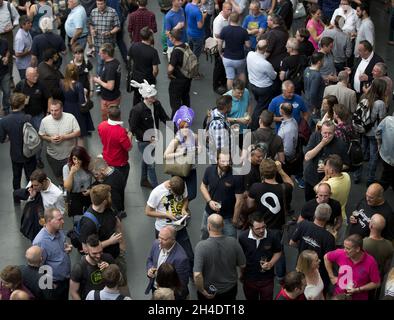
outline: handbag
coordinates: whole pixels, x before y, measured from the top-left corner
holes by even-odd
[[[81,113],[88,113],[94,106],[94,105],[93,101],[89,99],[85,104],[86,105],[81,105],[80,109]]]
[[[186,177],[189,175],[193,165],[193,153],[188,153],[169,159],[165,159],[164,162],[164,172],[171,175],[175,176]]]

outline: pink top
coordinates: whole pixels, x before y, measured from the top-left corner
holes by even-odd
[[[320,19],[317,23],[315,20],[311,19],[310,19],[306,25],[307,29],[313,27],[316,31],[318,37],[324,30],[324,25],[321,23]],[[312,43],[316,51],[318,51],[319,50],[318,45],[318,43],[310,36],[308,40]]]
[[[327,257],[330,262],[335,263],[341,267],[338,273],[338,279],[337,283],[335,287],[334,295],[342,294],[346,293],[346,287],[347,283],[346,279],[350,277],[349,271],[344,268],[346,266],[351,267],[353,275],[353,280],[354,288],[358,288],[371,282],[378,283],[380,282],[380,276],[377,264],[374,258],[370,255],[365,252],[364,253],[361,260],[357,263],[355,263],[349,258],[347,256],[344,249],[338,249],[327,253]],[[363,291],[359,293],[354,293],[352,296],[352,300],[368,300],[368,291]]]

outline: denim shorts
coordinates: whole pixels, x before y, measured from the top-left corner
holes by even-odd
[[[236,78],[236,76],[242,73],[245,73],[246,61],[245,59],[239,60],[234,60],[228,59],[223,57],[223,63],[225,70],[227,79],[232,80]]]

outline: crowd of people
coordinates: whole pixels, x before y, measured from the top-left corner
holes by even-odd
[[[394,185],[393,129],[394,119],[389,113],[393,98],[393,84],[387,72],[388,67],[376,51],[374,24],[370,16],[370,0],[328,0],[293,2],[289,0],[158,0],[164,25],[157,26],[157,13],[147,9],[147,0],[128,0],[8,1],[0,0],[0,86],[3,116],[0,120],[0,143],[9,142],[13,177],[13,204],[23,207],[20,232],[32,242],[26,253],[26,265],[7,265],[0,273],[0,300],[129,300],[131,295],[127,279],[126,244],[122,220],[126,218],[125,193],[130,170],[129,153],[135,142],[141,155],[140,186],[152,190],[146,202],[145,215],[155,219],[154,228],[156,239],[146,260],[147,295],[152,294],[152,299],[181,300],[190,299],[190,290],[196,290],[198,300],[236,300],[240,281],[246,300],[369,300],[394,298],[394,271],[391,267],[394,250],[394,212],[385,198],[385,191]],[[207,77],[201,71],[199,59],[204,50],[214,58],[212,89],[218,94],[215,107],[210,109],[198,134],[192,130],[195,113],[190,102],[191,83]],[[159,30],[167,67],[170,116],[158,99],[156,86],[160,59],[153,35]],[[201,208],[201,240],[193,247],[188,234],[189,204],[197,197],[198,187],[205,206]],[[121,119],[121,86],[126,80],[128,91],[134,94],[127,125]],[[86,139],[97,132],[102,145],[102,154],[95,156],[88,151]],[[295,269],[289,271],[284,248],[287,244],[298,249],[298,257]],[[348,204],[352,184],[365,184],[365,194],[358,203]],[[292,21],[301,4],[307,13],[304,26],[296,29]],[[95,92],[99,97],[101,121],[96,128],[92,118]],[[164,149],[160,124],[176,133]],[[155,163],[164,163],[164,171],[171,176],[164,182],[158,182]],[[393,44],[394,0],[386,5],[392,10],[388,46]],[[123,28],[126,22],[131,42],[129,50],[124,42]],[[70,253],[75,249],[81,255],[76,263],[71,264]],[[304,199],[294,196],[295,186],[304,190]],[[65,218],[73,222],[70,232],[63,230]],[[205,166],[202,181],[197,180],[198,166]],[[291,208],[295,201],[303,204],[300,213]],[[19,73],[20,81],[14,81],[13,64]],[[73,59],[67,64],[63,59],[69,51]],[[23,170],[28,184],[21,187]],[[121,61],[115,58],[115,45],[119,50]],[[127,75],[122,74],[123,65],[127,67]],[[281,287],[274,295],[276,283]]]

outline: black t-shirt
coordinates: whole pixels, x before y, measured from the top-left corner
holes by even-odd
[[[266,39],[268,42],[267,53],[271,54],[270,55],[267,60],[271,63],[276,72],[279,70],[281,61],[286,57],[287,53],[286,48],[286,44],[289,36],[287,30],[285,30],[281,27],[275,27],[263,35],[263,39]]]
[[[245,59],[244,43],[249,40],[249,36],[246,30],[240,26],[234,26],[230,25],[223,28],[220,34],[220,39],[225,41],[224,55],[223,56],[228,59],[235,60],[240,60]]]
[[[83,256],[78,263],[74,264],[71,274],[71,279],[75,282],[80,284],[79,291],[80,296],[82,300],[85,300],[88,293],[92,290],[101,290],[105,287],[102,281],[102,272],[97,265],[98,264],[92,265],[86,261],[86,256]],[[115,261],[111,255],[103,252],[101,259],[102,262],[106,262],[109,264],[115,263]]]
[[[249,191],[249,197],[255,200],[257,205],[257,211],[261,212],[265,217],[265,221],[267,225],[267,228],[271,229],[282,230],[282,227],[285,223],[285,211],[283,198],[285,194],[286,202],[286,206],[288,209],[291,202],[292,194],[293,187],[289,184],[284,182],[284,189],[282,184],[269,184],[264,182],[262,183],[256,183],[252,185]]]
[[[38,66],[39,80],[42,84],[42,85],[46,87],[49,92],[49,93],[54,99],[58,99],[62,101],[64,101],[64,96],[59,84],[61,79],[63,78],[63,76],[60,71],[51,66],[44,62],[41,62]]]
[[[301,210],[301,217],[302,217],[306,220],[313,222],[314,218],[314,214],[316,209],[319,204],[317,203],[316,199],[313,199],[309,201],[305,203],[305,204]],[[326,223],[329,225],[335,225],[335,219],[340,216],[341,216],[341,207],[340,203],[336,200],[330,198],[328,202],[328,205],[330,205],[332,212],[329,221]]]
[[[51,95],[47,88],[39,81],[31,86],[27,82],[26,80],[22,80],[16,85],[15,92],[19,92],[24,94],[29,97],[29,102],[24,108],[25,113],[34,116],[44,113],[45,115],[47,110],[48,104],[48,100],[51,96]]]
[[[298,241],[298,248],[299,252],[306,250],[310,250],[315,251],[318,255],[321,261],[323,261],[324,256],[326,253],[335,249],[335,239],[333,235],[328,231],[312,222],[305,220],[299,223],[298,223],[295,231],[291,239],[296,242]]]
[[[314,158],[310,160],[305,162],[304,167],[304,181],[313,186],[314,186],[322,180],[324,176],[324,173],[317,173],[318,164],[319,160],[325,160],[329,155],[336,154],[340,156],[344,164],[349,164],[349,159],[347,153],[347,148],[345,143],[341,140],[335,137],[334,137],[332,141],[321,150]],[[322,139],[321,132],[314,132],[311,136],[308,143],[306,147],[305,154],[314,148],[319,144]]]
[[[245,190],[248,191],[249,191],[250,187],[255,183],[258,183],[262,181],[259,168],[259,165],[255,165],[251,164],[251,168],[249,173],[244,177],[244,182]]]
[[[363,238],[369,236],[370,231],[369,227],[369,223],[373,214],[378,213],[384,216],[386,220],[386,226],[382,232],[382,236],[386,239],[392,241],[394,238],[394,226],[393,211],[390,205],[386,201],[381,205],[372,207],[368,205],[364,197],[357,205],[355,209],[359,211],[359,215],[357,218],[357,224],[350,224],[349,231],[349,235],[354,234],[360,234]]]
[[[0,39],[0,79],[2,79],[4,75],[8,73],[8,64],[6,65],[4,65],[2,60],[6,55],[8,51],[8,43],[6,40],[2,39]],[[12,60],[12,57],[11,58]]]
[[[273,130],[269,128],[259,128],[252,132],[251,141],[252,144],[264,143],[267,145],[268,149],[267,158],[269,158],[274,159],[276,156],[278,152],[284,152],[284,148],[282,138],[276,134],[275,134]]]
[[[186,44],[182,44],[178,46],[174,46],[174,48],[171,54],[171,56],[169,64],[170,64],[174,67],[173,76],[178,79],[187,79],[183,74],[181,71],[181,66],[182,68],[183,62],[184,54],[182,50],[176,49],[178,47],[182,48],[186,48]]]
[[[133,74],[133,79],[138,82],[142,82],[145,78],[150,84],[156,84],[156,79],[153,75],[153,68],[152,66],[161,64],[157,50],[151,46],[141,42],[132,44],[128,52],[128,56],[132,59],[134,63]]]
[[[274,268],[261,273],[260,259],[263,257],[267,258],[268,261],[270,261],[275,253],[281,252],[281,238],[280,233],[276,230],[267,230],[267,234],[266,238],[260,240],[259,246],[256,248],[256,240],[248,238],[250,230],[249,229],[243,231],[239,236],[239,242],[242,248],[246,258],[246,266],[244,275],[246,280],[260,280],[274,277]]]
[[[103,213],[99,213],[92,209],[92,207],[89,207],[88,211],[95,215],[100,225],[98,232],[95,224],[90,218],[82,217],[80,224],[80,241],[85,244],[88,236],[92,234],[98,234],[99,240],[102,241],[108,240],[112,234],[116,232],[116,228],[117,220],[115,213],[110,209],[106,209]],[[103,249],[103,252],[111,254],[114,259],[116,259],[120,253],[119,244],[115,244],[107,247]]]
[[[23,266],[19,266],[19,268],[22,274],[22,278],[23,284],[34,296],[36,301],[37,300],[45,300],[49,298],[51,293],[51,289],[44,289],[40,288],[39,283],[40,285],[40,280],[43,275],[42,273],[39,273],[39,268],[28,265],[21,265]]]
[[[105,61],[104,67],[102,73],[101,80],[104,82],[115,81],[114,87],[113,90],[108,90],[103,87],[101,89],[101,96],[103,100],[111,101],[119,98],[121,93],[119,89],[120,85],[121,73],[121,67],[120,63],[117,59],[113,59],[113,60],[106,62]]]
[[[222,208],[218,213],[224,217],[222,218],[228,219],[233,217],[236,199],[235,194],[241,194],[244,192],[244,188],[243,177],[238,175],[233,175],[231,171],[226,173],[220,178],[217,172],[217,165],[210,165],[205,171],[203,179],[203,183],[207,186],[212,200],[217,201],[221,201]],[[215,213],[207,203],[205,210],[208,214]]]
[[[307,39],[299,43],[299,47],[298,51],[300,55],[304,55],[309,58],[315,51],[315,49],[312,43]]]
[[[297,91],[303,90],[303,74],[305,69],[308,65],[308,60],[306,56],[297,54],[298,55],[290,55],[286,57],[281,61],[280,70],[285,72],[285,80],[292,80],[295,85]]]

